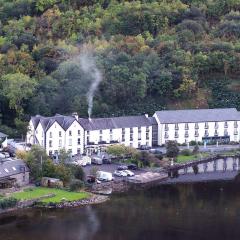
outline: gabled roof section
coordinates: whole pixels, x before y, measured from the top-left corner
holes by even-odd
[[[107,129],[126,128],[136,127],[147,126],[151,126],[151,124],[148,118],[144,115],[142,116],[128,116],[122,117],[104,118],[100,118],[86,119],[80,118],[79,121],[80,125],[86,130],[102,130]]]
[[[31,118],[31,119],[33,123],[34,128],[36,129],[39,123],[41,123],[44,130],[45,131],[46,131],[56,122],[66,131],[76,119],[75,117],[71,116],[66,116],[58,114],[54,115],[56,116],[49,117],[39,116],[41,115],[36,115],[36,116]]]
[[[186,123],[209,122],[222,121],[239,121],[240,119],[240,113],[235,109],[237,108],[223,108],[221,109],[201,109],[179,110],[175,110],[157,111],[156,114],[160,122],[161,123],[165,124]]]

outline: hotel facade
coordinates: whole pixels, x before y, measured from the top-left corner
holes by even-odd
[[[170,140],[176,140],[179,144],[188,143],[192,141],[209,143],[214,142],[224,143],[231,142],[239,142],[240,114],[235,108],[229,108],[227,109],[202,109],[184,110],[156,111],[152,118],[147,115],[106,118],[97,118],[89,119],[79,118],[77,114],[70,116],[65,116],[57,114],[52,117],[44,117],[39,115],[32,117],[29,123],[29,130],[27,134],[27,143],[32,144],[38,144],[45,148],[47,153],[50,155],[59,153],[60,149],[64,148],[73,155],[86,153],[89,154],[103,149],[110,145],[117,144],[122,144],[136,148],[142,145],[153,146],[161,146]]]

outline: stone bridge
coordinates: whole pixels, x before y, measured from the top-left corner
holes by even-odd
[[[240,155],[230,155],[226,156],[220,155],[216,155],[210,157],[185,163],[183,164],[175,164],[166,168],[165,169],[165,170],[169,177],[173,178],[183,174],[193,173],[197,174],[213,172],[239,171],[240,169]]]

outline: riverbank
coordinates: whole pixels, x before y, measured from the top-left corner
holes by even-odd
[[[98,204],[106,201],[110,198],[107,196],[98,195],[88,192],[71,192],[59,189],[49,188],[37,187],[33,187],[35,188],[30,188],[20,191],[7,194],[3,197],[1,199],[13,198],[17,200],[16,206],[9,208],[4,209],[0,209],[0,214],[12,211],[15,211],[19,209],[36,207],[53,208],[66,208],[84,206],[82,205]]]

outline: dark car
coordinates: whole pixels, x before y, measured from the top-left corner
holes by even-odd
[[[103,164],[111,164],[111,158],[103,158],[102,160]]]
[[[150,149],[149,152],[153,154],[157,154],[162,155],[163,153],[163,152],[157,149]]]
[[[94,183],[96,181],[96,177],[91,175],[88,175],[87,178],[87,182],[90,183]]]
[[[138,148],[141,150],[150,150],[152,148],[150,146],[146,145],[142,145]]]
[[[126,167],[130,170],[137,170],[138,168],[136,164],[130,164]]]
[[[121,165],[117,167],[117,170],[127,170],[129,168],[125,165]]]

